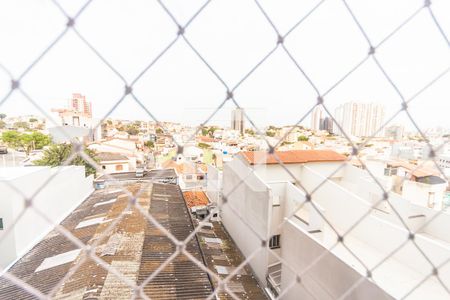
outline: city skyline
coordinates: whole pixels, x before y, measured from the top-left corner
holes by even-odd
[[[0,0],[0,203],[0,299],[142,299],[371,299],[447,299],[450,294],[450,110],[450,25],[448,0],[291,0],[287,1],[135,0]]]
[[[156,3],[140,2],[131,7],[119,3],[110,4],[105,15],[102,3],[92,3],[77,23],[77,29],[128,82],[132,81],[176,35],[177,29]],[[196,126],[206,120],[226,97],[226,89],[184,40],[179,38],[167,52],[133,87],[133,93],[158,120],[169,120]],[[211,3],[186,30],[186,37],[231,89],[276,45],[277,35],[262,16],[245,18],[257,12],[257,7],[251,3],[240,4],[230,2],[230,4]],[[21,87],[46,111],[58,106],[60,101],[77,91],[87,95],[95,105],[94,116],[101,119],[123,95],[125,85],[74,33],[69,32],[21,82]],[[322,95],[368,54],[368,46],[341,3],[330,1],[323,4],[313,16],[287,38],[285,46]],[[295,124],[317,103],[317,94],[280,45],[232,94],[241,107],[257,107],[257,111],[248,110],[248,115],[258,126]],[[378,60],[407,100],[442,73],[450,62],[447,46],[427,16],[421,14],[377,50]],[[5,47],[0,48],[0,63],[16,77],[25,67],[66,24],[58,11],[42,1],[28,4],[26,10],[15,2],[7,3],[2,11],[21,11],[14,15],[0,12],[0,28],[16,28],[1,31]],[[369,58],[341,84],[322,98],[330,112],[346,101],[378,101],[386,106],[386,120],[401,108],[401,98],[373,61]],[[450,126],[445,112],[450,110],[446,88],[450,83],[448,73],[408,105],[409,111],[420,127]],[[355,10],[364,20],[374,44],[381,41],[398,24],[398,20],[421,5],[422,1],[406,1],[388,5],[393,9],[386,16],[381,4],[369,5],[355,4]],[[268,12],[278,25],[281,32],[289,30],[299,18],[298,11],[306,11],[315,5],[313,1],[279,5],[264,3]],[[128,95],[117,107],[111,117],[144,119],[149,115]],[[0,108],[7,114],[19,113],[24,114],[37,113],[36,108],[17,91]],[[187,20],[196,7],[188,4],[173,7],[180,20]],[[0,74],[0,91],[8,92],[11,79],[3,70]],[[414,126],[402,111],[393,121],[409,128]],[[73,13],[82,4],[63,2],[62,6]],[[227,120],[228,111],[211,118],[211,122]],[[438,17],[450,3],[441,0]],[[145,12],[149,12],[143,24],[134,22]],[[105,19],[99,25],[94,16],[100,11]],[[113,47],[119,39],[124,47],[119,52]],[[235,109],[235,105],[228,100],[223,109]],[[119,25],[114,22],[118,17],[130,21]],[[237,22],[222,26],[232,16]],[[115,35],[104,34],[109,30],[115,30]],[[405,45],[409,51],[402,51],[400,45]],[[302,123],[310,124],[310,116]],[[384,23],[377,22],[382,14]],[[151,36],[149,40],[143,40],[142,36]],[[316,39],[317,34],[323,36],[321,40]],[[75,59],[66,59],[70,53]],[[320,24],[335,24],[321,27]],[[211,36],[210,30],[218,33]],[[234,48],[228,45],[243,45]],[[226,60],[232,54],[233,60]],[[247,36],[252,36],[250,44]]]

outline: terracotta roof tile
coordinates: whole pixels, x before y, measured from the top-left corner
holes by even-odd
[[[183,195],[187,204],[188,207],[190,208],[194,206],[205,205],[206,205],[210,202],[209,201],[206,195],[203,191],[185,191],[187,192],[183,192]]]
[[[334,151],[330,150],[292,150],[288,151],[275,151],[276,157],[284,164],[302,163],[315,162],[324,162],[341,161],[345,161],[346,157]],[[264,151],[250,151],[248,152],[241,152],[244,158],[251,164],[277,164],[278,162],[274,155],[268,153]]]

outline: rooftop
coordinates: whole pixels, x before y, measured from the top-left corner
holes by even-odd
[[[105,152],[101,152],[96,155],[96,157],[101,161],[124,161],[124,160],[128,161],[129,159],[128,157],[124,155],[119,153]]]
[[[277,158],[284,164],[308,163],[309,162],[324,162],[343,161],[347,160],[345,156],[331,150],[292,150],[288,151],[275,151],[275,156],[264,151],[254,151],[240,152],[250,165],[260,164],[279,164]]]
[[[179,163],[171,159],[169,159],[162,163],[162,167],[169,170],[174,169],[177,173],[178,174],[191,174],[204,173],[207,171],[207,167],[204,164],[192,162],[188,162],[188,161]]]
[[[209,202],[208,198],[204,192],[202,191],[187,191],[183,192],[184,197],[189,208],[196,206],[207,205]]]
[[[85,244],[93,246],[97,259],[88,256],[64,235],[55,230],[50,233],[7,271],[45,294],[52,292],[54,298],[110,298],[119,299],[132,297],[133,291],[126,283],[117,277],[111,270],[115,270],[134,284],[142,285],[142,292],[152,299],[193,299],[206,298],[213,290],[209,275],[182,253],[177,256],[151,280],[146,279],[176,251],[177,247],[164,233],[156,227],[135,207],[127,208],[130,199],[124,192],[116,188],[96,191],[68,216],[61,224],[71,235]],[[193,225],[179,187],[171,184],[149,184],[138,182],[126,186],[127,190],[135,196],[140,207],[149,213],[167,230],[179,240],[184,240],[193,230]],[[0,278],[0,293],[4,299],[33,299],[34,296],[4,278]],[[198,261],[202,261],[199,244],[196,239],[190,239],[186,244],[186,250]],[[108,228],[112,222],[117,222],[113,228]]]

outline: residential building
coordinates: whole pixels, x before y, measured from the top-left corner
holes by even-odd
[[[332,133],[333,131],[333,121],[331,117],[326,117],[322,120],[321,124],[321,128],[319,129],[327,131],[328,133]]]
[[[277,148],[278,151],[298,150],[312,150],[314,147],[314,145],[308,141],[299,141],[292,143],[288,143]]]
[[[126,156],[122,154],[117,153],[105,152],[101,152],[97,154],[98,163],[102,170],[102,174],[107,174],[125,172],[130,172],[130,159]]]
[[[283,294],[283,299],[336,299],[345,297],[351,299],[388,299],[401,298],[421,282],[420,289],[416,289],[409,295],[408,299],[445,299],[449,296],[436,277],[428,277],[432,266],[420,253],[417,247],[437,265],[446,261],[450,254],[450,239],[446,229],[450,224],[450,215],[444,213],[434,220],[437,210],[411,203],[395,193],[388,193],[389,201],[383,200],[383,191],[367,172],[345,162],[346,158],[333,151],[312,150],[276,152],[277,157],[283,162],[283,166],[271,155],[261,152],[242,152],[232,161],[224,165],[223,178],[223,196],[228,202],[221,209],[220,216],[226,228],[244,255],[253,257],[249,262],[261,284],[275,296]],[[450,272],[440,269],[439,279],[447,283],[450,279]],[[408,243],[411,231],[415,232],[414,243]],[[270,249],[261,247],[261,240],[266,241]],[[305,190],[313,193],[309,197]]]
[[[5,123],[5,128],[13,130],[24,130],[27,128],[34,130],[45,130],[46,128],[46,124],[47,122],[45,118],[39,116],[33,115],[22,115],[20,116],[11,116],[7,117],[3,120]],[[18,125],[21,125],[27,127],[25,128],[19,128]]]
[[[74,93],[69,101],[66,108],[56,109],[52,109],[52,112],[57,113],[57,118],[60,120],[59,125],[49,128],[49,131],[54,141],[58,143],[69,142],[75,139],[85,142],[95,141],[101,139],[104,134],[102,127],[99,121],[92,118],[92,104],[86,100],[85,96],[78,93]]]
[[[86,101],[86,98],[80,94],[74,93],[69,101],[67,108],[56,109],[52,109],[52,112],[57,112],[60,119],[61,126],[71,126],[88,128],[92,127],[92,106],[90,102]]]
[[[245,122],[244,109],[242,108],[237,108],[231,112],[231,129],[237,131],[242,135],[244,134],[245,126]]]
[[[439,154],[436,160],[436,162],[438,165],[442,170],[447,177],[450,177],[450,153]]]
[[[184,189],[197,188],[206,186],[207,181],[206,180],[207,168],[205,164],[204,164],[189,160],[186,160],[183,156],[179,155],[173,159],[168,159],[162,163],[162,169],[174,169],[178,177],[178,182],[181,188]]]
[[[69,101],[69,105],[74,111],[86,116],[93,118],[92,117],[92,106],[91,102],[87,101],[85,96],[78,93],[74,93],[73,92],[72,97]]]
[[[404,126],[400,125],[392,125],[385,128],[385,137],[395,140],[399,141],[403,139],[404,133]]]
[[[341,128],[336,125],[333,132],[342,135],[347,134],[348,136],[363,137],[368,137],[372,136],[379,137],[383,135],[383,130],[381,130],[384,118],[384,108],[381,104],[373,103],[347,102],[336,108],[335,113],[335,117],[337,122]]]
[[[88,149],[95,150],[98,154],[105,153],[113,153],[120,154],[128,158],[129,171],[135,171],[138,162],[144,163],[145,161],[144,153],[138,150],[137,145],[137,139],[130,139],[112,138],[92,143],[88,145]]]
[[[443,209],[448,183],[443,177],[439,170],[432,166],[416,165],[400,160],[390,160],[386,161],[377,159],[371,159],[364,162],[367,168],[371,171],[374,176],[387,183],[385,188],[399,194],[404,199],[413,204],[439,211]]]
[[[321,107],[321,106],[317,105],[319,106],[315,106],[312,112],[311,119],[311,128],[313,131],[317,131],[321,130],[321,123],[323,119],[323,111]]]

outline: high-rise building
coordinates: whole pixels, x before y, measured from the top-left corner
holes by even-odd
[[[92,118],[92,107],[91,102],[87,101],[85,96],[78,93],[73,93],[71,99],[69,99],[65,108],[53,109],[51,111],[57,113],[60,120],[60,124],[50,130],[53,140],[60,142],[65,142],[71,138],[69,137],[74,137],[88,141],[93,141],[101,138],[101,126],[95,126],[98,122]],[[64,131],[59,127],[64,127]]]
[[[91,102],[87,101],[85,96],[78,93],[73,93],[72,95],[72,99],[69,100],[69,107],[71,108],[76,112],[83,114],[87,117],[92,117],[92,107]]]
[[[322,109],[320,106],[316,106],[313,110],[312,112],[311,121],[311,128],[313,131],[317,131],[321,130],[322,117],[323,113]]]
[[[244,132],[244,110],[241,108],[236,108],[236,109],[232,111],[231,118],[231,129],[239,131],[242,135]]]
[[[321,128],[319,129],[327,131],[330,133],[334,132],[333,131],[333,121],[331,117],[325,117],[321,122]]]
[[[86,97],[78,93],[73,93],[71,98],[68,102],[67,108],[57,109],[52,109],[52,112],[57,112],[61,120],[61,126],[75,126],[89,128],[92,124],[92,108],[91,103],[86,100]]]
[[[334,129],[334,133],[343,135],[343,132],[352,136],[364,137],[373,136],[379,137],[383,135],[383,130],[380,129],[383,123],[384,115],[384,108],[381,104],[371,103],[347,102],[336,108],[335,113],[335,117],[341,129],[336,125]]]

